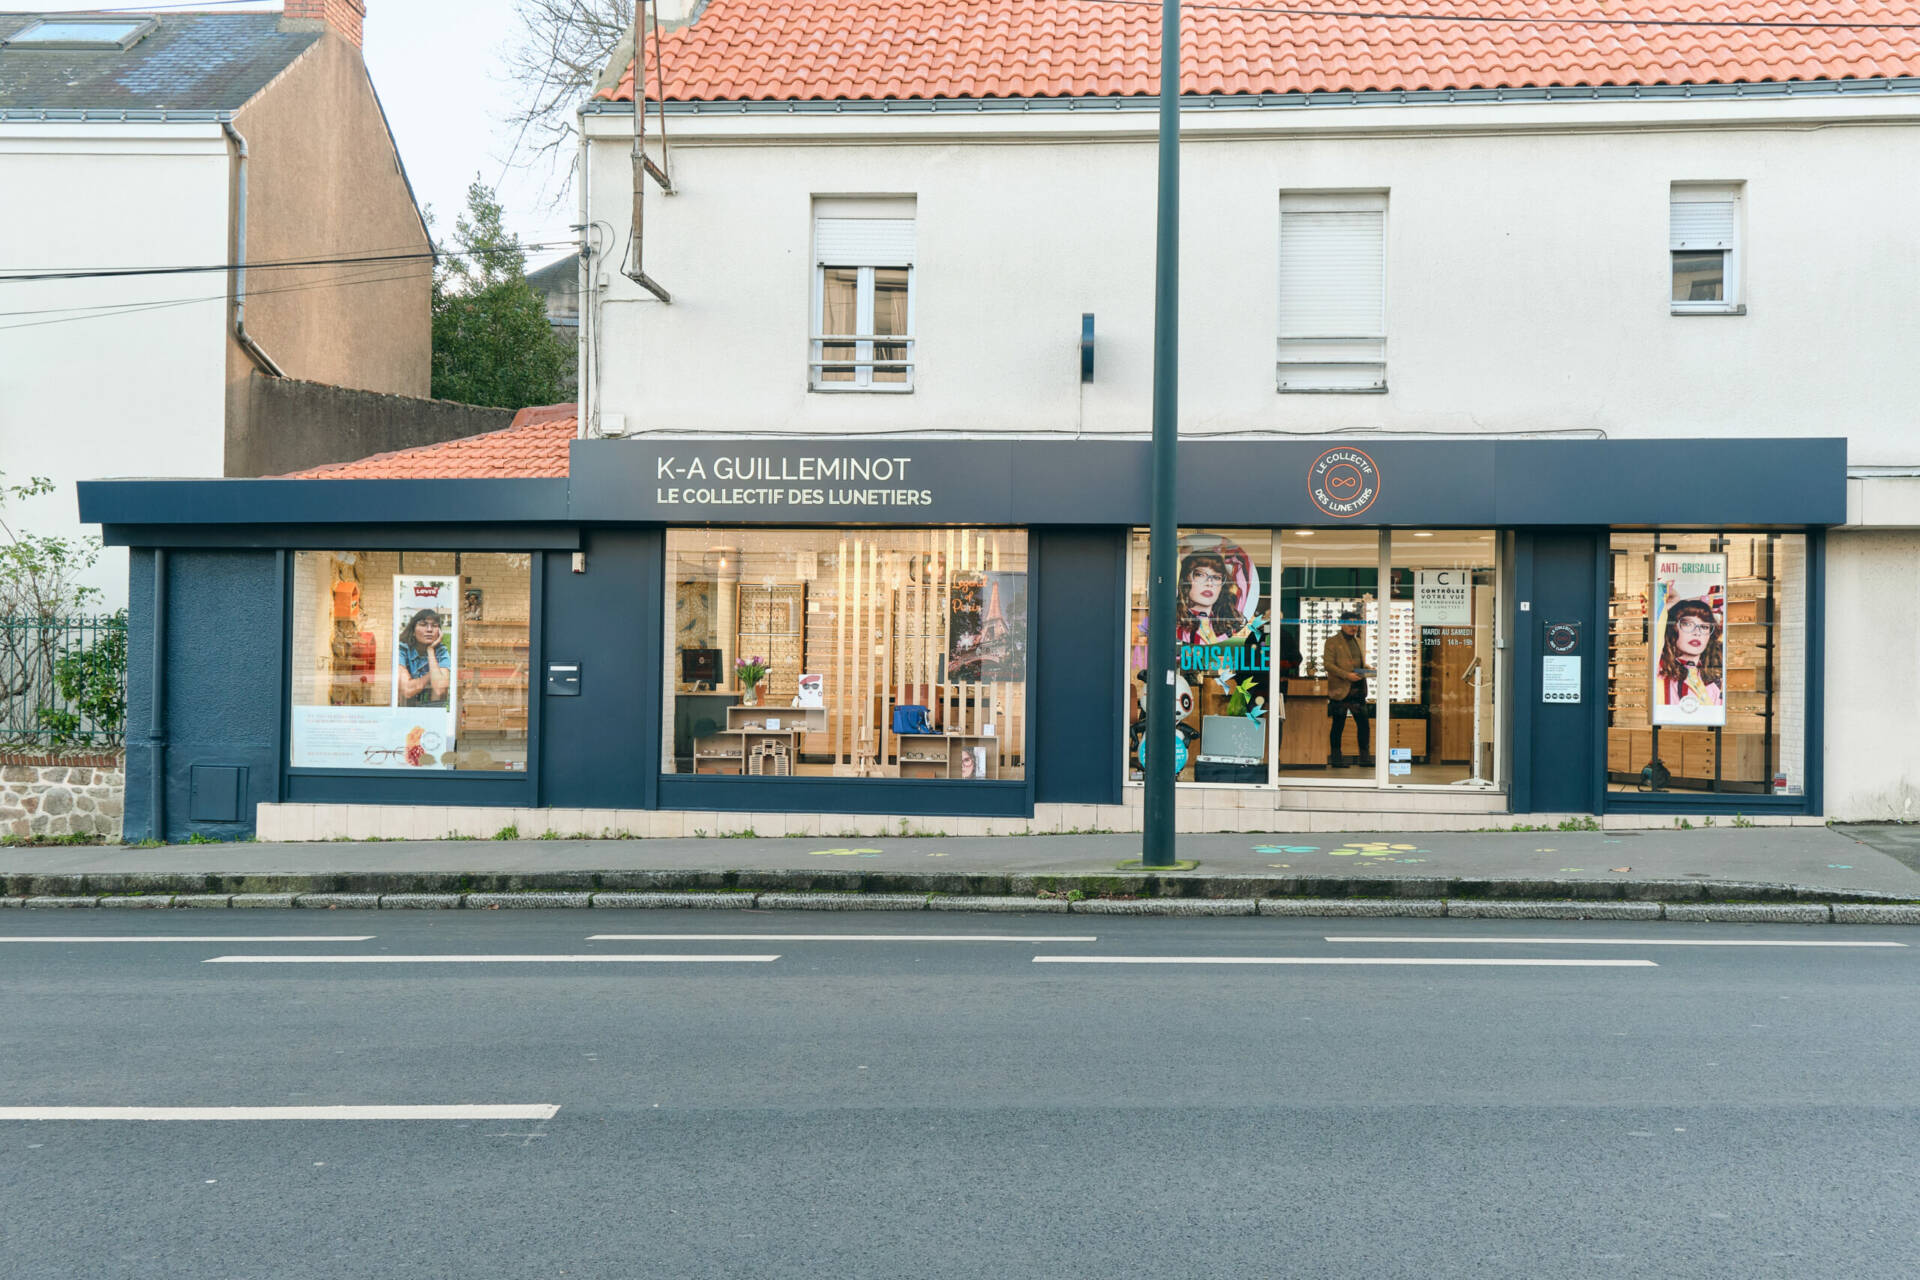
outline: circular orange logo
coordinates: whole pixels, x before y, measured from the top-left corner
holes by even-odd
[[[1330,517],[1348,519],[1358,515],[1370,507],[1378,495],[1380,484],[1378,469],[1371,457],[1361,450],[1349,447],[1339,447],[1326,451],[1315,460],[1309,471],[1309,496],[1316,507]]]

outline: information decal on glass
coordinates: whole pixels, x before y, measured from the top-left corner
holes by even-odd
[[[1581,673],[1582,659],[1578,656],[1550,656],[1543,657],[1542,682],[1542,702],[1567,704],[1581,702]]]

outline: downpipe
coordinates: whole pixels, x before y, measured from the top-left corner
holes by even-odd
[[[233,332],[236,340],[256,366],[270,377],[283,378],[287,376],[272,358],[247,331],[245,321],[249,150],[245,138],[234,127],[229,119],[221,119],[221,127],[237,151],[237,214],[234,280],[231,310]]]

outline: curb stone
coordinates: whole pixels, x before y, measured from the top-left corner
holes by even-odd
[[[8,896],[6,897],[0,897],[0,908],[18,908],[22,906],[24,902],[23,898]]]
[[[232,895],[175,895],[172,904],[174,908],[198,908],[205,909],[214,908],[225,909],[230,907]]]
[[[1263,898],[1257,902],[1257,915],[1278,917],[1404,917],[1427,918],[1440,917],[1445,914],[1446,901],[1438,899],[1383,899],[1361,900],[1331,899],[1285,899]]]
[[[365,893],[346,893],[320,894],[294,895],[291,905],[304,909],[377,909],[380,899],[379,894]]]
[[[1256,913],[1256,899],[1157,898],[1128,900],[1114,899],[1088,899],[1068,902],[1068,910],[1075,914],[1108,915],[1134,915],[1176,917],[1215,916],[1250,916]]]
[[[927,909],[934,911],[1003,913],[1067,913],[1069,904],[1065,898],[1048,899],[993,895],[948,895],[936,894],[927,901]]]
[[[107,896],[100,899],[99,904],[102,908],[133,909],[143,909],[168,908],[172,906],[174,899],[173,895],[166,894],[134,896]]]
[[[600,892],[592,895],[591,906],[597,909],[751,909],[754,905],[754,895],[741,893]]]
[[[416,893],[380,895],[379,900],[380,909],[459,909],[462,905],[462,896],[457,894],[435,894]]]
[[[27,898],[24,903],[25,907],[31,909],[50,908],[96,908],[99,900],[93,897],[63,896],[39,896]]]
[[[1834,923],[1881,924],[1920,924],[1920,905],[1872,905],[1836,903],[1831,906]]]
[[[468,909],[515,908],[554,909],[583,909],[590,906],[593,895],[587,892],[550,892],[546,893],[473,893],[466,895],[465,904]]]
[[[290,909],[296,906],[296,895],[289,893],[283,894],[236,894],[232,896],[229,903],[230,907],[238,909],[252,908],[267,909]]]
[[[838,910],[925,910],[928,903],[928,895],[820,893],[815,894],[761,893],[756,902],[757,909]]]
[[[1492,901],[1448,899],[1445,915],[1452,918],[1532,919],[1659,919],[1662,915],[1662,904],[1656,902],[1612,901]]]
[[[1825,904],[1721,904],[1674,904],[1666,907],[1665,919],[1675,921],[1804,923],[1828,923],[1832,918],[1831,908]]]

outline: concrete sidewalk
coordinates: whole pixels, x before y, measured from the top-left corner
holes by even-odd
[[[1147,876],[1118,867],[1139,854],[1138,836],[779,838],[193,844],[143,849],[117,846],[0,848],[0,896],[130,893],[418,893],[589,890],[917,893],[1032,896],[1041,892],[1198,898],[1366,897],[1516,899],[1920,902],[1920,857],[1898,828],[1715,828],[1666,831],[1433,833],[1366,836],[1209,834],[1181,836],[1178,854],[1199,864],[1193,870]]]

